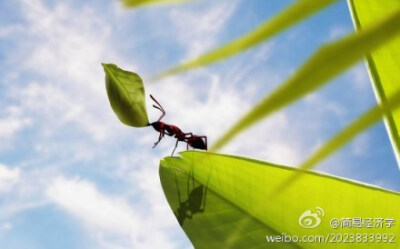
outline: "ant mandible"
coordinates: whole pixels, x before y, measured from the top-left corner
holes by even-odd
[[[185,134],[181,129],[174,125],[166,124],[160,120],[165,116],[166,112],[158,101],[150,94],[151,99],[158,105],[153,105],[153,107],[161,111],[162,113],[158,120],[152,123],[148,124],[148,126],[152,126],[154,129],[160,133],[159,136],[158,141],[154,144],[153,148],[157,146],[160,141],[161,141],[165,134],[169,136],[172,136],[177,139],[175,146],[172,152],[172,157],[177,147],[179,141],[185,142],[187,145],[187,150],[190,147],[203,150],[207,150],[207,136],[202,136],[194,135],[190,132]]]

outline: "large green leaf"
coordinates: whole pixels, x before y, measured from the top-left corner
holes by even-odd
[[[264,23],[249,33],[238,38],[201,56],[183,64],[173,68],[155,77],[155,80],[162,77],[178,73],[198,67],[208,65],[227,58],[236,54],[244,51],[251,47],[255,46],[269,38],[277,34],[325,7],[326,7],[335,2],[336,0],[302,0],[298,1],[295,1],[292,5],[285,9],[280,13]]]
[[[231,248],[388,248],[399,248],[399,242],[397,237],[394,243],[366,243],[360,242],[334,243],[330,242],[322,243],[267,243],[266,236],[283,234],[302,236],[314,235],[333,236],[332,234],[342,233],[343,239],[350,234],[386,234],[390,237],[400,233],[400,227],[397,223],[391,228],[386,227],[380,228],[343,228],[333,229],[330,225],[331,219],[354,218],[361,218],[365,220],[371,218],[394,218],[396,223],[400,217],[398,210],[400,203],[400,194],[373,186],[358,183],[345,179],[313,172],[303,172],[304,176],[294,186],[286,191],[284,196],[277,196],[272,200],[268,198],[272,190],[288,177],[299,169],[239,157],[223,155],[205,152],[183,152],[182,158],[174,157],[168,157],[161,161],[159,172],[162,186],[166,197],[179,222],[196,249]],[[324,216],[320,216],[321,221],[320,225],[314,228],[305,228],[299,225],[299,220],[306,221],[302,214],[308,210],[314,212],[323,208]],[[316,223],[309,224],[305,221],[304,225],[311,226]]]
[[[120,69],[120,68],[113,64],[103,64],[106,76],[105,80],[107,92],[111,107],[121,122],[127,125],[137,127],[143,127],[148,125],[149,123],[146,107],[145,98],[145,91],[142,80],[138,74]]]
[[[392,40],[400,34],[400,8],[394,10],[383,18],[368,26],[359,32],[351,35],[343,39],[324,46],[317,51],[310,59],[299,68],[297,72],[273,92],[259,103],[243,117],[215,143],[210,150],[218,150],[235,136],[245,129],[269,115],[294,101],[324,85],[331,79],[351,66],[361,59],[368,53],[378,48]]]
[[[367,63],[378,101],[384,103],[395,91],[400,89],[400,38],[397,38],[382,48],[371,53],[367,57]],[[355,26],[357,30],[362,30],[366,26],[385,15],[392,10],[400,8],[400,0],[386,0],[382,1],[370,0],[348,0],[349,4]],[[400,136],[399,132],[400,124],[400,110],[387,114],[386,124],[396,156],[398,162],[400,167]]]

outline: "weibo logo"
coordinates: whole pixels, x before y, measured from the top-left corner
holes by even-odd
[[[319,207],[316,207],[314,212],[311,210],[307,210],[299,216],[298,222],[301,227],[309,229],[314,228],[320,225],[321,221],[321,217],[325,215],[325,213],[323,209]]]

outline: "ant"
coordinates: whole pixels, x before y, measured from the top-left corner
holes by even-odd
[[[153,105],[153,107],[161,111],[162,113],[158,120],[152,123],[148,124],[149,127],[151,125],[154,129],[160,133],[159,136],[158,141],[154,144],[153,148],[157,146],[160,141],[161,141],[165,134],[169,136],[172,136],[177,139],[174,149],[172,152],[172,157],[177,147],[179,141],[185,142],[188,150],[190,145],[190,147],[203,150],[207,150],[207,136],[202,136],[194,135],[190,132],[185,134],[181,129],[174,125],[167,124],[161,121],[164,116],[165,116],[166,112],[158,101],[150,94],[151,99],[158,105]]]

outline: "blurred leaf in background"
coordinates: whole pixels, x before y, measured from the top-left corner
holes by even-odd
[[[123,5],[126,7],[141,7],[149,5],[165,4],[178,3],[193,2],[196,0],[122,0]]]
[[[395,111],[399,109],[400,103],[400,90],[399,90],[385,101],[369,110],[362,115],[355,121],[343,129],[337,134],[327,141],[302,163],[299,168],[306,170],[312,168],[345,145],[358,135],[382,119],[386,115],[388,115]],[[293,184],[295,180],[302,176],[299,171],[298,173],[294,174],[280,184],[280,186],[273,192],[276,193],[284,190]]]
[[[330,80],[366,56],[369,52],[381,47],[392,40],[400,34],[400,8],[399,8],[357,33],[346,37],[341,40],[328,44],[322,47],[295,72],[289,79],[284,82],[275,90],[254,107],[225,133],[211,148],[211,150],[217,150],[221,148],[242,131],[296,100],[317,89],[325,84]]]
[[[252,31],[226,44],[185,63],[181,65],[168,70],[155,77],[156,79],[186,71],[194,68],[208,65],[230,57],[234,55],[242,52],[259,44],[264,41],[285,30],[291,26],[317,12],[335,2],[337,0],[321,0],[317,1],[311,0],[304,0],[300,1],[297,1],[293,4],[275,16],[265,22]]]
[[[145,91],[142,80],[138,74],[120,69],[119,67],[114,64],[103,64],[106,76],[106,88],[111,107],[121,122],[128,126],[139,127],[147,126],[149,123],[146,107],[145,96]]]

